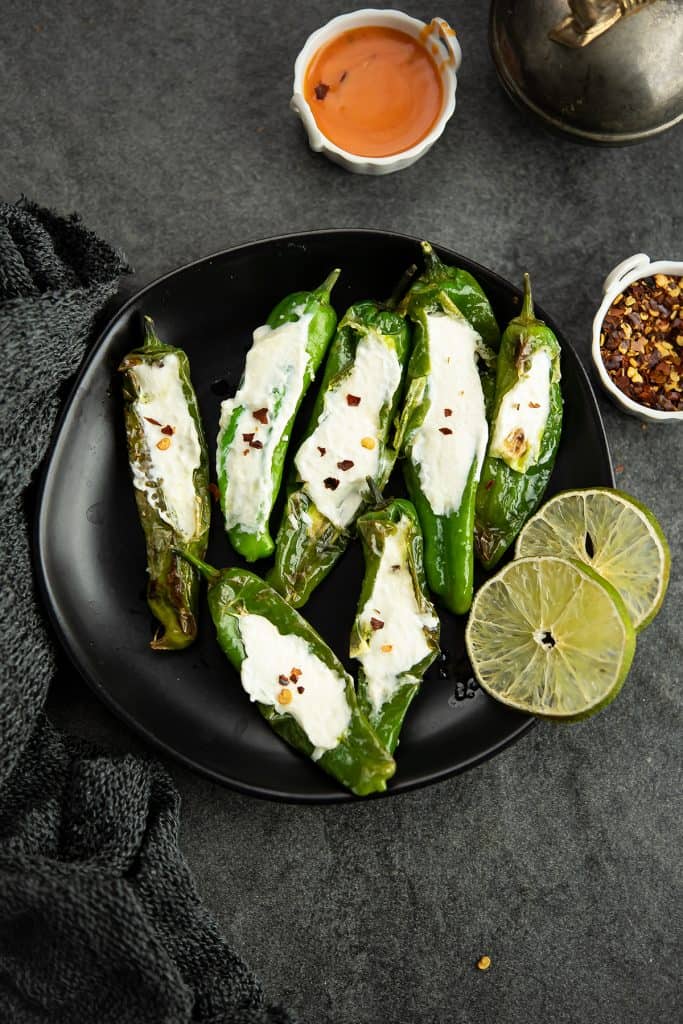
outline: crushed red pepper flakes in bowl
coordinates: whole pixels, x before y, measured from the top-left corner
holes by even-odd
[[[645,407],[668,412],[683,412],[683,278],[656,273],[653,277],[636,280],[614,299],[604,318],[600,335],[600,350],[603,363],[611,380],[628,398]]]

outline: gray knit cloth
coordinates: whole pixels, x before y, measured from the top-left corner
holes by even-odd
[[[65,219],[24,200],[16,204],[0,203],[0,352],[2,356],[0,395],[0,564],[2,568],[0,702],[0,1023],[5,1024],[183,1024],[192,1020],[220,1024],[287,1024],[291,1019],[283,1010],[266,1005],[258,982],[222,937],[212,917],[200,903],[190,873],[177,846],[179,796],[160,764],[130,756],[112,757],[52,728],[42,709],[56,662],[34,594],[25,493],[45,454],[65,385],[84,355],[97,317],[116,290],[119,276],[127,270],[123,257],[83,227],[76,216]]]

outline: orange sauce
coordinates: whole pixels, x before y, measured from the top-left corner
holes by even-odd
[[[304,82],[304,96],[311,108],[320,131],[338,147],[360,156],[383,157],[402,152],[414,146],[431,131],[441,112],[443,101],[443,86],[440,72],[426,47],[418,40],[399,30],[381,26],[366,26],[346,31],[324,45],[315,53],[306,70]]]

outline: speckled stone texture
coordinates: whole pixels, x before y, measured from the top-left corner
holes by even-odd
[[[584,724],[565,728],[542,725],[493,761],[437,786],[384,801],[318,809],[249,800],[168,764],[183,796],[183,847],[203,895],[235,945],[258,971],[272,999],[294,1007],[304,1024],[527,1024],[531,1021],[637,1024],[674,1019],[680,992],[676,963],[680,883],[681,528],[680,497],[683,425],[645,426],[619,413],[600,397],[619,484],[653,507],[668,534],[674,558],[672,582],[663,612],[641,639],[628,683],[611,710]],[[22,193],[64,212],[77,208],[88,226],[124,250],[138,271],[127,292],[186,261],[245,240],[293,230],[363,226],[409,232],[451,246],[516,281],[529,269],[537,301],[554,315],[587,363],[592,318],[606,272],[634,251],[681,259],[681,130],[632,148],[596,149],[554,137],[513,109],[499,87],[487,50],[487,4],[455,0],[444,8],[405,2],[403,8],[422,19],[441,13],[457,27],[464,53],[456,114],[440,143],[418,165],[393,177],[374,179],[350,175],[307,150],[299,123],[288,108],[294,58],[309,32],[333,15],[359,4],[153,0],[46,4],[30,0],[4,0],[0,29],[3,142],[0,148],[0,186],[8,200]],[[66,669],[51,695],[50,707],[57,722],[120,751],[143,747]],[[474,967],[483,952],[493,959],[487,974]]]

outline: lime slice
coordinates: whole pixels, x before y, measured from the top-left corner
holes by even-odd
[[[491,696],[520,711],[552,719],[577,720],[590,716],[613,700],[625,680],[635,651],[635,632],[624,603],[616,590],[590,567],[578,562],[552,556],[514,560],[481,587],[475,598],[466,630],[466,645],[476,679]]]
[[[548,501],[526,525],[517,539],[516,557],[550,555],[580,559],[588,564],[617,589],[622,597],[637,631],[641,630],[652,621],[661,606],[668,584],[670,568],[670,553],[664,534],[656,518],[649,509],[625,493],[607,487],[563,492]]]

